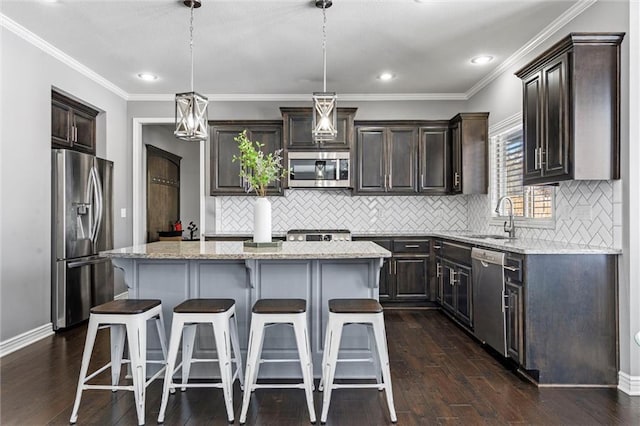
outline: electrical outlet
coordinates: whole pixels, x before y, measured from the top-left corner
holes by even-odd
[[[121,208],[120,210],[120,214],[121,218],[126,218],[127,214],[126,208]]]

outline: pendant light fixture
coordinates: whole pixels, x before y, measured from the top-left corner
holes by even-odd
[[[191,92],[177,93],[175,97],[175,122],[176,126],[174,134],[177,138],[186,141],[202,141],[206,140],[208,136],[207,124],[207,111],[208,99],[194,91],[194,64],[193,41],[193,16],[194,8],[199,8],[202,3],[198,0],[184,0],[184,4],[190,8],[190,47],[191,69]]]
[[[321,143],[324,141],[330,141],[335,139],[337,135],[337,110],[336,101],[337,97],[335,92],[327,92],[326,85],[326,9],[332,6],[332,0],[316,0],[315,6],[322,9],[323,17],[323,40],[322,44],[323,54],[323,92],[313,92],[313,107],[312,134],[315,141]]]

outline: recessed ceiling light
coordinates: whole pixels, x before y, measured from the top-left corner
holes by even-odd
[[[493,60],[493,57],[488,55],[482,55],[474,57],[470,61],[471,63],[479,65],[487,64]]]
[[[389,72],[382,72],[378,77],[379,80],[384,81],[389,81],[395,78],[395,76],[393,73]]]
[[[151,73],[145,72],[137,74],[137,77],[143,80],[148,81],[153,81],[158,79],[158,76],[155,75]]]

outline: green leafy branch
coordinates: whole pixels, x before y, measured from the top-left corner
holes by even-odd
[[[240,154],[239,156],[233,156],[233,162],[239,161],[241,166],[240,175],[248,185],[247,192],[255,191],[258,196],[265,196],[268,185],[286,175],[287,171],[282,165],[282,148],[276,151],[265,155],[262,149],[265,145],[259,142],[254,142],[247,138],[246,129],[233,139],[238,143]]]

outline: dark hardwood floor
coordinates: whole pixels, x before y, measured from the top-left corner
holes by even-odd
[[[628,396],[612,388],[538,388],[508,370],[437,310],[385,310],[395,402],[399,425],[457,424],[468,425],[482,424],[597,425],[640,425],[640,398]],[[1,406],[0,424],[5,425],[67,425],[72,409],[86,329],[82,326],[42,340],[1,359]],[[327,425],[381,425],[390,423],[383,393],[373,389],[342,389],[334,392]],[[246,424],[283,426],[309,424],[303,390],[299,390],[257,390],[252,399]],[[227,425],[221,389],[192,389],[170,398],[165,421],[166,425]],[[132,392],[84,391],[77,424],[116,425],[136,425],[137,421]],[[146,424],[156,424],[161,395],[161,381],[156,381],[147,389]],[[104,364],[109,356],[107,331],[101,331],[92,360],[92,367]],[[236,420],[240,415],[241,393],[236,381],[234,397]],[[315,391],[316,414],[320,416],[322,394]]]

